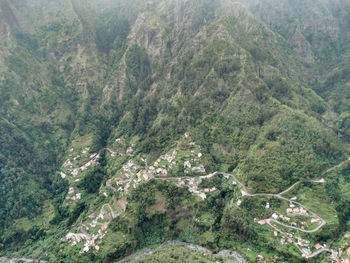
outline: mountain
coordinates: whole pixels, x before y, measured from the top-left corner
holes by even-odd
[[[346,248],[350,210],[349,182],[350,99],[349,72],[350,4],[344,0],[293,1],[261,0],[232,1],[226,0],[155,0],[151,1],[127,0],[0,0],[0,221],[3,226],[0,231],[0,253],[7,257],[39,258],[52,262],[112,262],[123,259],[138,250],[177,240],[202,246],[213,251],[227,250],[236,251],[248,262],[263,258],[269,262],[302,262],[307,259],[316,262],[329,262],[330,255],[338,260],[345,256],[334,252]],[[189,248],[176,246],[147,257],[143,262],[157,262],[165,257],[188,257]],[[194,251],[192,256],[199,262],[213,260]],[[329,248],[312,248],[319,243]]]

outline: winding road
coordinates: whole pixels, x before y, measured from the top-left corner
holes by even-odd
[[[323,227],[326,223],[326,221],[320,217],[320,216],[306,208],[305,206],[295,201],[282,196],[291,190],[296,186],[302,182],[300,181],[296,182],[285,190],[277,194],[265,193],[255,193],[253,194],[249,192],[244,184],[238,180],[234,174],[230,174],[216,171],[216,172],[203,176],[195,177],[201,179],[207,179],[219,174],[223,175],[226,178],[232,177],[235,181],[241,188],[242,196],[255,197],[259,196],[274,197],[291,203],[297,205],[302,208],[309,212],[308,217],[318,218],[320,223],[319,222],[318,226],[311,230],[307,230],[294,226],[288,225],[282,222],[280,222],[272,218],[269,218],[265,220],[268,225],[280,233],[284,237],[288,238],[288,235],[273,224],[277,224],[286,228],[295,230],[300,231],[306,233],[313,233],[317,231]],[[332,254],[332,258],[337,261],[337,255],[335,251],[324,247],[312,253],[306,253],[307,251],[301,247],[293,239],[293,243],[300,251],[304,257],[308,258],[312,258],[317,256],[323,252],[328,252]],[[108,206],[112,214],[112,218],[116,218],[123,212],[119,211],[116,215],[110,205],[107,203],[102,206],[101,211],[102,214],[107,216],[108,220],[108,224],[112,220],[109,214],[105,209],[106,206]],[[154,177],[154,179],[159,180],[182,179],[182,180],[189,179],[194,179],[194,177],[171,177]],[[328,169],[321,174],[323,175],[335,169],[340,167],[350,160],[350,156],[348,159],[333,167]],[[112,186],[111,179],[106,181],[106,187],[111,189],[113,192],[117,192],[117,189]],[[310,179],[309,182],[320,183],[326,182],[322,179]],[[130,183],[134,176],[131,176],[130,179],[124,181],[121,183]],[[112,153],[119,153],[107,148],[101,150],[106,150]],[[79,228],[85,236],[89,236],[86,232]]]

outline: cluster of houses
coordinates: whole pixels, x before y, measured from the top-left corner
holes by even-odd
[[[206,194],[209,193],[214,192],[218,189],[214,186],[210,188],[199,189],[199,186],[202,181],[203,178],[206,178],[204,177],[196,177],[194,178],[178,178],[177,181],[178,179],[177,185],[181,187],[187,186],[190,192],[191,192],[200,196],[203,200],[206,198]]]
[[[310,241],[303,239],[300,237],[298,237],[297,240],[297,245],[301,246],[302,247],[308,247],[309,249]]]
[[[63,168],[67,169],[70,174],[74,177],[76,177],[79,173],[80,171],[84,171],[93,166],[96,165],[100,156],[97,152],[89,156],[89,161],[80,167],[76,168],[73,168],[73,165],[71,160],[69,159],[67,159],[63,165]],[[88,152],[89,148],[85,148],[82,152],[82,155],[86,155]],[[67,174],[63,172],[60,173],[62,179],[65,179],[67,176]],[[74,160],[75,161],[83,156],[80,155],[78,155],[72,159]]]
[[[311,223],[320,223],[321,219],[320,221],[320,218],[312,218],[311,221]]]
[[[113,211],[111,206],[108,204],[103,206],[100,210],[100,212],[97,216],[93,215],[89,216],[93,220],[87,225],[83,224],[78,228],[81,233],[68,233],[62,241],[71,241],[71,245],[74,246],[83,241],[85,242],[83,248],[79,253],[84,253],[89,252],[90,248],[94,248],[97,252],[100,248],[99,245],[107,233],[107,229],[111,220],[111,218],[115,218],[121,214],[119,213],[117,214]],[[120,203],[126,201],[120,200],[116,202],[115,201],[114,206],[116,206],[118,211],[125,211],[126,208],[120,207]],[[108,206],[110,210],[108,213],[104,208],[104,206]],[[98,227],[97,233],[96,230],[91,231],[97,227]],[[90,235],[88,231],[92,232]]]
[[[339,259],[340,257],[342,263],[350,263],[350,242],[346,242],[346,243],[339,248],[338,247],[338,251]]]
[[[132,187],[136,188],[141,181],[146,181],[153,178],[168,179],[169,169],[173,169],[177,165],[183,165],[185,174],[190,172],[205,173],[205,169],[201,162],[202,152],[201,154],[193,142],[189,144],[193,150],[184,154],[188,160],[182,161],[183,155],[179,155],[177,150],[174,150],[170,153],[165,154],[159,157],[152,165],[148,166],[146,160],[142,158],[140,160],[144,162],[144,166],[140,166],[136,164],[131,159],[127,164],[123,165],[122,169],[119,175],[109,180],[107,186],[116,191],[122,191],[128,193],[131,186]],[[178,178],[177,186],[187,186],[191,192],[199,195],[202,199],[206,199],[206,194],[218,190],[214,187],[200,190],[198,188],[201,181],[201,177],[195,177],[190,179],[186,178]]]
[[[276,220],[280,219],[285,222],[290,222],[291,218],[283,215],[282,214],[274,213],[272,216],[272,218]]]
[[[308,216],[308,214],[307,210],[301,207],[302,208],[287,208],[286,211],[288,215],[293,216]]]
[[[80,200],[81,198],[81,193],[76,193],[75,195],[75,191],[74,187],[69,187],[69,190],[66,197],[67,200],[73,200],[71,201]]]

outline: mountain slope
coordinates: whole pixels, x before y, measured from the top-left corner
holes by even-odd
[[[60,260],[105,262],[121,258],[137,249],[172,239],[179,239],[200,244],[215,250],[224,247],[238,249],[242,254],[244,246],[254,247],[254,253],[276,251],[280,259],[300,256],[276,245],[263,245],[270,238],[264,229],[257,229],[252,218],[271,216],[258,206],[264,201],[245,200],[242,211],[237,210],[236,199],[242,198],[239,189],[229,187],[226,179],[220,178],[208,184],[219,190],[201,202],[185,188],[176,186],[172,180],[143,182],[155,176],[148,165],[162,158],[170,158],[175,150],[176,165],[171,162],[162,168],[171,177],[197,176],[216,171],[234,173],[251,193],[279,193],[299,181],[308,181],[321,178],[324,171],[348,158],[349,151],[345,146],[349,137],[349,87],[347,77],[348,32],[347,28],[349,7],[345,1],[304,1],[298,9],[289,1],[245,1],[241,3],[226,0],[204,1],[162,0],[152,1],[66,0],[58,2],[45,0],[16,1],[1,0],[0,33],[0,135],[1,201],[0,205],[1,221],[6,227],[1,232],[2,249],[7,254],[23,245],[23,252],[34,258],[47,249],[46,258],[54,262]],[[329,236],[315,235],[314,241],[334,242],[346,229],[346,209],[339,206],[349,200],[345,193],[335,199],[329,190],[327,199],[340,219],[328,224],[335,234]],[[89,252],[82,257],[79,253],[94,235],[99,235],[96,222],[111,228],[99,246],[100,252],[88,245]],[[58,240],[64,240],[70,232],[77,247],[70,243],[54,244]],[[92,226],[89,217],[100,216]],[[276,208],[281,209],[285,204],[276,202]],[[38,215],[44,214],[48,217],[38,221]],[[332,182],[333,187],[340,187],[340,182]],[[344,181],[348,176],[348,170],[344,169]]]

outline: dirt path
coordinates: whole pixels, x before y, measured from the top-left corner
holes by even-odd
[[[335,169],[340,167],[346,163],[346,162],[350,161],[350,157],[348,157],[348,159],[333,167],[328,169],[321,174],[323,175],[330,172]]]

